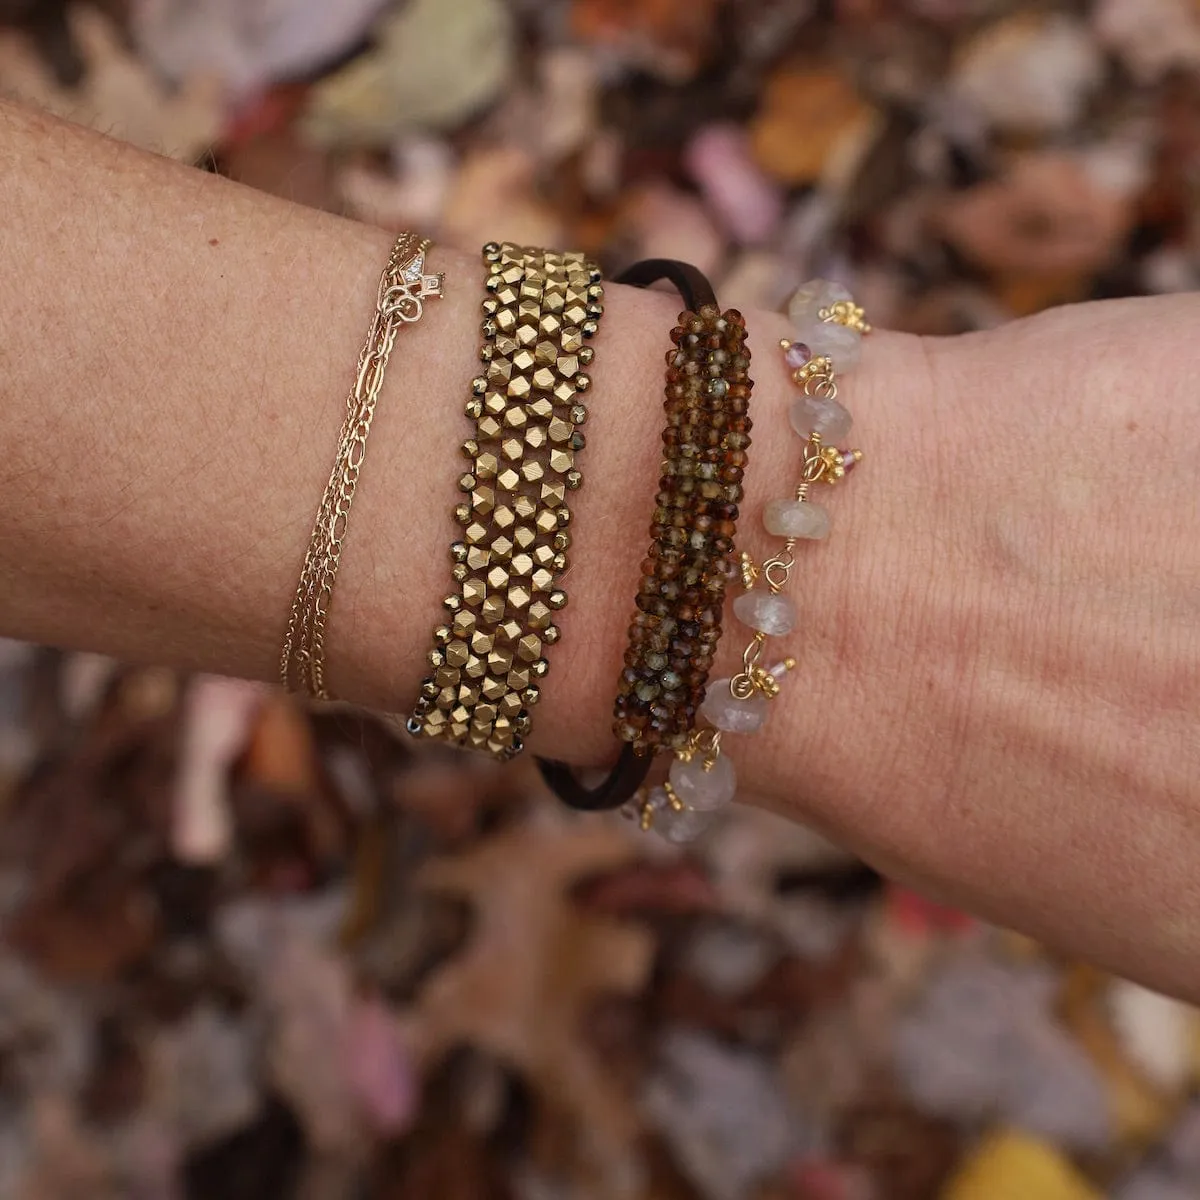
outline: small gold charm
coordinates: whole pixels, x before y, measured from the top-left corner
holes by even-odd
[[[743,551],[740,556],[740,570],[743,586],[748,590],[752,589],[760,575],[760,571],[748,552]]]
[[[871,326],[866,322],[864,309],[852,301],[838,301],[831,306],[821,309],[818,314],[823,321],[839,324],[855,330],[861,334],[871,333]]]
[[[792,376],[794,382],[801,387],[820,381],[831,381],[833,374],[833,364],[830,358],[826,356],[815,356],[793,371]]]
[[[770,670],[760,666],[755,666],[749,673],[751,685],[758,692],[768,699],[774,699],[779,693],[781,689],[781,683]]]
[[[841,480],[863,458],[863,452],[858,449],[844,451],[832,446],[821,446],[818,453],[823,468],[818,477],[828,484],[833,484]]]

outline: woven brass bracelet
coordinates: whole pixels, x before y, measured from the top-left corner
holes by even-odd
[[[414,735],[438,738],[509,759],[521,751],[540,692],[537,682],[549,669],[543,651],[560,637],[553,615],[568,599],[558,583],[567,566],[570,517],[568,494],[583,482],[575,460],[586,439],[580,429],[588,415],[578,396],[591,385],[586,369],[595,353],[586,342],[595,336],[603,309],[600,271],[581,255],[490,243],[482,250],[487,272],[481,356],[487,370],[473,381],[466,414],[475,421],[472,435],[461,447],[470,465],[458,482],[466,497],[454,511],[463,536],[451,546],[455,589],[444,599],[449,621],[435,629],[430,668],[406,728]]]
[[[280,675],[283,686],[326,701],[331,697],[325,682],[325,631],[352,504],[365,454],[367,440],[393,345],[401,326],[421,319],[424,299],[442,296],[443,275],[425,273],[425,259],[431,243],[408,232],[398,235],[379,282],[377,300],[368,335],[360,355],[354,385],[349,392],[337,455],[317,513],[288,620],[280,657]]]
[[[688,307],[671,333],[672,347],[667,353],[662,475],[651,526],[651,544],[644,562],[615,709],[614,733],[626,744],[613,771],[597,788],[586,790],[564,763],[538,762],[544,777],[560,798],[573,807],[595,809],[616,807],[630,799],[646,776],[652,755],[660,749],[682,750],[690,744],[721,630],[725,584],[734,574],[734,540],[751,427],[748,411],[752,385],[744,319],[736,310],[719,311],[710,283],[693,267],[669,260],[648,260],[627,270],[617,281],[644,286],[664,278],[675,284]]]

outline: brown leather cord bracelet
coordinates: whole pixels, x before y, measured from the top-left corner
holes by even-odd
[[[734,539],[751,424],[747,411],[751,388],[744,321],[736,309],[721,313],[711,284],[697,268],[669,259],[639,261],[616,280],[642,288],[664,279],[677,288],[688,310],[680,315],[667,356],[663,470],[651,527],[651,542],[643,570],[615,706],[615,732],[624,745],[613,769],[596,788],[585,788],[570,765],[552,760],[537,759],[544,780],[566,805],[580,810],[614,809],[630,800],[644,783],[657,750],[682,750],[690,742],[720,634],[725,585],[734,572]]]

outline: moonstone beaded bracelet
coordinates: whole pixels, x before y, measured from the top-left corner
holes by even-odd
[[[733,602],[734,615],[754,632],[743,656],[743,669],[733,677],[712,682],[700,710],[709,725],[696,730],[686,745],[676,751],[666,784],[639,792],[629,808],[646,830],[652,827],[673,842],[686,842],[701,834],[735,797],[737,772],[721,748],[724,735],[753,734],[763,727],[784,675],[798,664],[790,655],[768,667],[764,663],[768,638],[789,635],[797,622],[793,602],[784,592],[796,560],[793,552],[799,541],[826,538],[831,520],[825,508],[808,497],[813,484],[836,484],[862,459],[862,451],[837,449],[835,443],[847,437],[852,417],[838,399],[837,371],[854,367],[859,362],[862,335],[871,332],[861,309],[841,285],[818,279],[801,287],[792,298],[788,310],[797,336],[780,344],[799,395],[791,402],[790,423],[803,440],[800,477],[793,496],[767,502],[762,517],[767,532],[785,540],[780,550],[759,565],[744,551],[739,561],[744,592]]]

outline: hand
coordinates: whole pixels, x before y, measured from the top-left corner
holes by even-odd
[[[982,335],[928,342],[882,335],[842,390],[867,457],[852,481],[829,500],[835,528],[827,544],[811,547],[812,577],[800,567],[798,597],[813,623],[770,734],[758,779],[776,808],[819,825],[882,869],[927,892],[1180,995],[1200,999],[1200,442],[1200,303],[1190,297],[1073,306]]]

